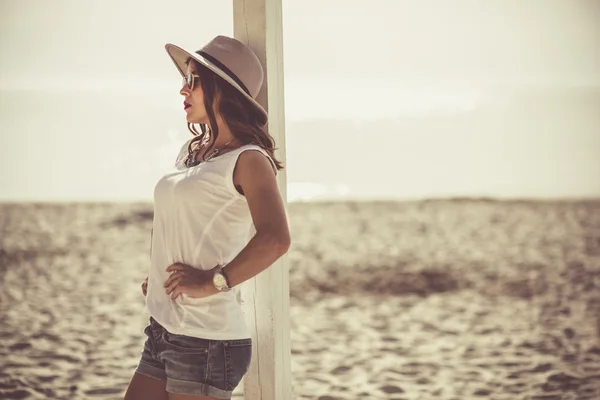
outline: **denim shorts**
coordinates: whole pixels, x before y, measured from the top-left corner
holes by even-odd
[[[251,338],[231,340],[209,340],[169,332],[153,318],[150,316],[150,324],[143,330],[147,337],[136,372],[155,379],[166,380],[166,392],[181,394],[211,396],[228,400],[232,395],[233,390],[237,387],[250,365],[252,346]]]

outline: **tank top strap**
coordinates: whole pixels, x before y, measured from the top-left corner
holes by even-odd
[[[237,163],[237,159],[242,152],[249,150],[255,150],[260,152],[267,157],[267,158],[270,162],[273,169],[276,175],[277,175],[278,171],[274,161],[266,150],[259,146],[254,144],[247,144],[249,145],[244,145],[234,151],[238,152],[239,153],[234,156],[235,160],[233,164],[233,167],[231,171],[233,174],[233,168],[235,168],[235,164]]]

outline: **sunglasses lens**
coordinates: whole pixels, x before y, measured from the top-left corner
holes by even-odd
[[[182,86],[186,86],[191,90],[193,90],[194,80],[194,78],[192,74],[188,74],[182,77]]]

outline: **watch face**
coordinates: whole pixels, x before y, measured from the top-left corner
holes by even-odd
[[[213,279],[215,286],[219,287],[217,288],[222,288],[226,287],[227,283],[223,275],[218,273],[214,275],[214,279]]]

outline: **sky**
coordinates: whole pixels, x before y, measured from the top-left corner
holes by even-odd
[[[600,170],[600,151],[589,150],[600,144],[600,122],[593,108],[600,103],[600,1],[538,0],[525,2],[513,0],[391,1],[283,0],[283,20],[286,129],[288,133],[288,180],[294,198],[312,198],[324,195],[374,197],[411,195],[460,194],[503,196],[600,196],[595,169]],[[0,199],[26,199],[148,198],[154,181],[170,160],[170,155],[187,134],[181,123],[179,77],[163,48],[167,41],[195,51],[217,34],[232,35],[232,2],[216,0],[173,1],[107,0],[0,0],[0,147],[3,171]],[[403,188],[391,190],[382,177],[375,186],[366,177],[376,174],[377,153],[370,156],[371,166],[351,176],[336,168],[348,158],[353,160],[362,147],[346,140],[370,121],[377,121],[384,132],[367,132],[389,144],[383,152],[408,141],[419,149],[434,138],[445,145],[431,169],[450,164],[457,168],[453,176],[444,178],[444,190],[436,192],[435,183],[427,184],[427,166],[421,168],[423,178],[400,182]],[[512,160],[520,173],[503,176],[502,181],[516,181],[509,189],[497,182],[491,185],[489,178],[472,176],[468,187],[456,160],[475,160],[477,140],[464,143],[465,134],[476,125],[480,127],[475,139],[532,146]],[[321,132],[335,143],[335,164],[321,164],[314,172],[308,167],[305,137],[315,138],[314,132]],[[552,168],[557,184],[535,192],[536,173],[526,174],[533,151],[546,161],[535,168]],[[73,182],[70,161],[83,163],[90,146],[106,155]],[[568,183],[574,178],[556,166],[558,161],[578,166],[570,172],[581,180],[575,189]],[[485,150],[500,172],[503,154],[497,147]],[[127,158],[135,158],[139,167],[122,174]],[[410,167],[406,160],[390,167],[390,171]],[[552,144],[535,147],[539,135]],[[323,125],[336,120],[335,128],[323,132]],[[527,118],[544,119],[533,126]],[[146,147],[132,148],[143,139]],[[144,155],[159,158],[152,164]],[[438,124],[439,118],[446,118],[444,126]],[[408,149],[403,160],[412,159]],[[572,158],[562,159],[563,150]]]
[[[600,3],[596,0],[569,1],[561,0],[507,1],[494,0],[483,2],[476,0],[431,1],[379,0],[366,1],[308,0],[299,1],[283,0],[284,57],[286,77],[293,81],[332,79],[348,81],[365,81],[391,79],[398,85],[432,82],[461,83],[517,82],[536,83],[600,83],[599,69],[600,61],[598,20],[600,16]],[[73,85],[82,86],[111,82],[115,85],[168,85],[172,69],[161,48],[167,42],[174,42],[195,50],[217,33],[232,34],[232,2],[219,0],[181,0],[166,2],[133,0],[1,0],[1,50],[2,87]],[[85,77],[94,75],[94,83]]]

